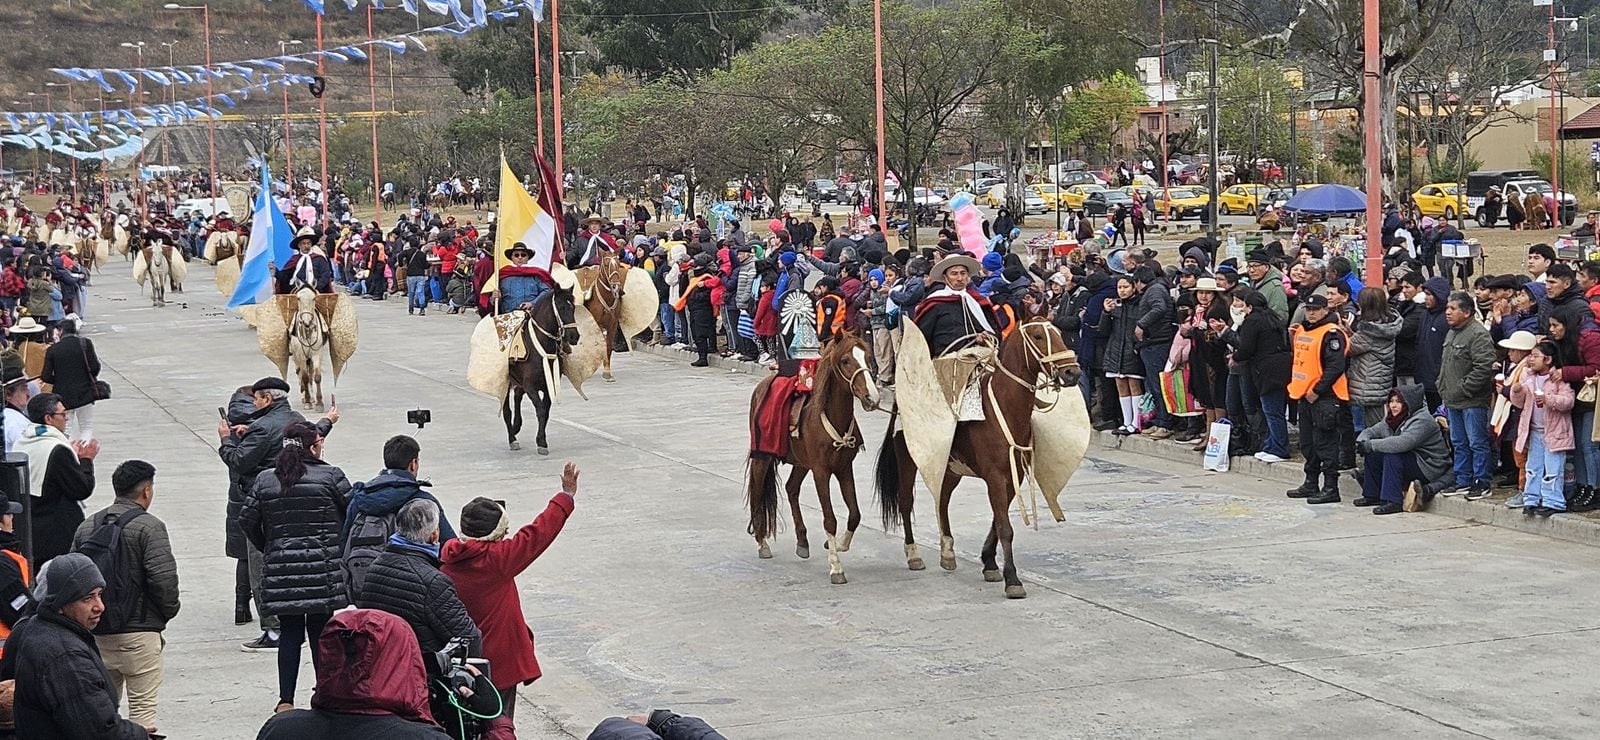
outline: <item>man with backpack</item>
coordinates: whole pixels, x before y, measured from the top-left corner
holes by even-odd
[[[152,503],[155,468],[143,460],[127,460],[112,473],[115,503],[85,520],[74,534],[74,549],[92,559],[106,581],[102,596],[105,610],[92,633],[111,681],[111,692],[119,699],[126,685],[129,719],[142,726],[155,727],[157,696],[163,678],[163,631],[180,610],[178,574],[165,523],[147,511]]]
[[[346,587],[352,602],[360,591],[367,569],[388,544],[390,536],[396,532],[396,516],[404,505],[417,498],[432,502],[439,511],[438,517],[442,543],[455,539],[456,535],[436,498],[423,489],[430,484],[417,478],[421,447],[413,437],[398,434],[386,442],[383,449],[384,468],[373,480],[353,485],[350,494],[350,502],[345,517],[344,546],[342,559]]]

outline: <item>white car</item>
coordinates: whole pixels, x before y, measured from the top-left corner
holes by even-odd
[[[173,208],[172,213],[177,216],[186,213],[198,213],[203,216],[209,218],[217,212],[226,212],[233,216],[241,215],[232,213],[232,207],[226,198],[194,198],[182,201]]]
[[[928,188],[922,187],[916,187],[913,191],[913,201],[919,206],[943,207],[946,203],[946,199],[938,195]]]
[[[1049,209],[1044,199],[1033,191],[1024,191],[1023,203],[1025,214],[1045,214]]]

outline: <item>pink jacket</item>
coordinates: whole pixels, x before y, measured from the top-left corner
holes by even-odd
[[[1545,447],[1551,451],[1569,451],[1575,449],[1575,441],[1570,412],[1575,402],[1575,393],[1569,384],[1560,380],[1559,376],[1551,374],[1544,386],[1545,432]],[[1534,406],[1534,376],[1531,372],[1525,374],[1522,380],[1511,387],[1511,402],[1524,410],[1519,419],[1515,450],[1527,451]]]

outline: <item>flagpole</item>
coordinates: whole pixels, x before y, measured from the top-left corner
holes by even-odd
[[[325,234],[328,230],[331,219],[331,198],[329,194],[327,171],[327,142],[326,119],[326,79],[324,75],[324,57],[322,53],[324,49],[323,18],[322,13],[316,13],[316,29],[318,54],[317,67],[319,80],[323,86],[322,94],[318,96],[319,112],[319,142],[321,165],[322,226]]]
[[[553,76],[553,137],[555,166],[557,177],[564,180],[565,174],[563,159],[562,90],[561,86],[559,28],[559,0],[550,0],[550,11],[552,59],[555,66]],[[557,202],[564,200],[564,191],[558,194]]]
[[[534,67],[535,77],[536,129],[536,151],[541,154],[545,151],[543,106],[542,97],[542,69],[540,44],[539,19],[535,18],[532,26]]]
[[[373,24],[373,4],[369,2],[367,9],[368,46],[366,50],[369,70],[370,122],[373,173],[372,190],[374,201],[374,221],[381,222],[382,206],[379,192],[380,182],[379,157],[377,131],[376,106],[375,63],[372,56],[374,35]]]

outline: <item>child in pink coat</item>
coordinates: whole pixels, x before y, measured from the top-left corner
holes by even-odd
[[[1526,484],[1523,496],[1525,515],[1546,515],[1567,511],[1563,490],[1566,456],[1575,446],[1571,414],[1575,399],[1573,388],[1559,377],[1559,349],[1552,341],[1540,341],[1528,356],[1521,380],[1511,387],[1511,402],[1524,410],[1519,419],[1515,449],[1527,454]]]

